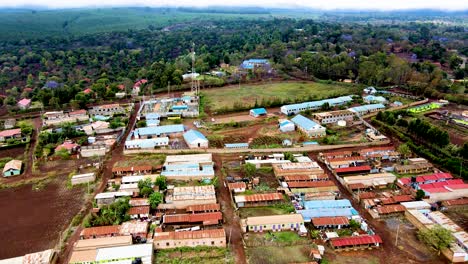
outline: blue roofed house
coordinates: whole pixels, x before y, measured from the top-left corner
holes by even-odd
[[[297,115],[297,116],[290,120],[303,132],[305,133],[310,137],[314,137],[312,138],[326,136],[326,128],[311,120],[301,115]]]
[[[167,156],[164,164],[162,168],[161,175],[169,179],[178,180],[187,180],[185,181],[193,180],[210,179],[214,178],[214,164],[212,160],[212,154],[193,154],[189,155],[175,155]]]
[[[290,132],[295,130],[295,126],[293,122],[289,120],[285,119],[281,120],[279,120],[279,128],[281,132]]]
[[[254,108],[256,109],[251,109],[249,113],[250,115],[254,117],[265,116],[267,115],[267,112],[265,108]]]
[[[4,167],[3,170],[3,176],[6,177],[15,176],[21,174],[22,166],[22,161],[20,160],[12,160],[8,162],[7,162]]]
[[[298,213],[302,215],[304,219],[305,222],[310,222],[312,218],[329,217],[334,217],[343,216],[348,218],[349,219],[353,218],[353,216],[355,216],[359,215],[357,211],[353,208],[313,208],[315,209],[297,210],[296,209],[296,213]]]
[[[240,68],[250,70],[252,70],[257,67],[264,67],[269,65],[269,61],[266,59],[250,59],[248,60],[244,60],[240,66]]]
[[[209,142],[207,138],[200,132],[192,129],[183,134],[183,137],[189,148],[193,149],[196,148],[208,148],[209,144]]]
[[[159,126],[160,122],[160,115],[157,113],[147,113],[145,116],[146,124],[148,127],[155,126]]]

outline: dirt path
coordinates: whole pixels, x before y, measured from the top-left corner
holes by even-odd
[[[242,232],[240,226],[240,219],[235,213],[230,194],[228,188],[224,185],[225,179],[221,172],[222,164],[222,160],[220,155],[212,155],[216,165],[215,169],[218,176],[219,187],[218,188],[218,196],[224,216],[223,216],[225,221],[224,226],[227,236],[228,242],[230,246],[231,251],[235,258],[235,264],[242,264],[246,263],[246,258],[244,249],[244,245],[242,239]]]
[[[316,160],[332,181],[338,186],[342,199],[348,199],[352,204],[353,208],[359,212],[360,216],[364,218],[372,230],[381,237],[383,241],[381,249],[372,251],[372,255],[379,258],[380,263],[390,264],[411,263],[420,263],[433,264],[446,263],[445,259],[439,256],[439,259],[429,258],[412,245],[399,240],[400,246],[404,246],[401,249],[395,245],[395,237],[391,230],[386,226],[385,222],[373,219],[367,211],[353,198],[351,193],[340,183],[333,173],[329,170],[327,166],[317,158],[317,154],[309,153],[309,155],[312,159]]]
[[[134,126],[135,125],[137,112],[138,111],[134,110],[139,108],[139,104],[140,103],[136,102],[128,123],[127,128],[124,134],[121,138],[119,142],[116,143],[111,152],[107,155],[102,167],[102,177],[101,184],[94,192],[93,197],[98,193],[103,192],[107,186],[107,182],[112,176],[112,168],[115,163],[120,160],[124,159],[123,151],[124,147],[124,143],[129,133]],[[82,229],[81,224],[70,237],[67,241],[64,249],[59,256],[58,263],[68,263],[68,259],[70,258],[74,243],[78,240]],[[92,208],[92,201],[88,201],[84,208],[86,216]],[[111,156],[109,160],[109,155]]]

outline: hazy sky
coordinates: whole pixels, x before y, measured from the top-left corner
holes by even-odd
[[[0,7],[13,7],[33,5],[36,6],[46,6],[52,8],[87,7],[106,6],[150,6],[154,7],[161,6],[207,6],[212,5],[235,6],[255,6],[278,7],[305,7],[325,9],[373,9],[386,10],[405,9],[426,8],[448,10],[464,10],[468,9],[468,0],[291,0],[233,0],[221,1],[221,2],[206,0],[133,0],[37,0],[0,0]]]

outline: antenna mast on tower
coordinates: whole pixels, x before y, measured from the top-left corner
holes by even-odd
[[[199,84],[198,80],[195,79],[195,43],[192,43],[192,50],[191,54],[192,58],[192,66],[191,75],[192,73],[191,80],[191,92],[198,96],[199,92]]]

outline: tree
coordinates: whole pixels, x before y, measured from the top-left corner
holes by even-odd
[[[30,122],[26,121],[21,121],[19,122],[18,123],[18,127],[20,127],[22,135],[29,135],[31,134],[33,130],[33,126]]]
[[[255,175],[256,171],[256,166],[254,164],[250,163],[245,163],[243,167],[243,171],[246,177],[247,176],[249,178],[253,177]]]
[[[159,204],[163,202],[163,194],[159,192],[153,192],[149,197],[149,203],[152,209],[156,209]]]
[[[423,190],[419,189],[416,193],[416,200],[420,201],[421,200],[425,197],[425,192]]]
[[[137,128],[140,128],[148,126],[147,125],[146,121],[145,120],[141,120],[137,122]]]
[[[450,231],[446,229],[439,225],[435,225],[433,228],[429,229],[423,229],[419,231],[418,231],[417,235],[419,239],[420,240],[433,248],[438,251],[439,255],[441,251],[442,250],[449,247],[450,245],[454,240],[454,239]]]
[[[168,189],[167,188],[167,184],[166,177],[162,176],[158,176],[160,177],[157,177],[154,183],[157,187],[158,186],[160,191]]]
[[[398,148],[398,152],[402,155],[403,155],[404,160],[405,159],[410,155],[411,155],[411,150],[409,146],[405,143],[406,144],[401,144]]]
[[[151,195],[154,191],[152,187],[152,183],[150,178],[146,178],[143,180],[141,180],[138,182],[139,194],[143,196],[143,197],[147,197]]]

